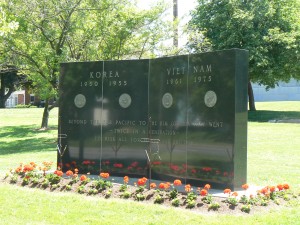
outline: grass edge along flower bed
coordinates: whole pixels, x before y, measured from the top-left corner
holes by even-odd
[[[202,187],[194,188],[189,184],[182,184],[181,180],[175,179],[173,183],[167,182],[156,183],[154,182],[149,183],[148,179],[144,177],[137,179],[133,186],[128,184],[130,179],[127,175],[123,179],[123,184],[112,183],[109,173],[101,172],[97,178],[92,178],[87,174],[79,175],[78,169],[70,170],[64,174],[59,168],[53,172],[49,172],[52,166],[52,162],[44,162],[39,166],[33,162],[26,164],[21,163],[18,167],[9,171],[2,180],[12,184],[18,184],[24,186],[46,189],[52,191],[70,191],[93,196],[98,196],[106,198],[115,197],[113,198],[131,199],[135,201],[151,201],[155,204],[163,204],[168,206],[199,210],[204,209],[210,211],[219,211],[227,208],[231,210],[235,209],[241,212],[250,213],[254,207],[278,206],[286,204],[292,199],[299,199],[300,193],[296,194],[291,191],[290,186],[286,183],[270,186],[263,187],[254,194],[246,193],[250,186],[247,184],[242,185],[243,192],[233,192],[229,189],[224,189],[224,198],[216,197],[209,193],[211,187],[209,183]],[[184,188],[183,192],[178,191],[179,187]]]

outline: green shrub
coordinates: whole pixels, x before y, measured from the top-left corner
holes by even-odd
[[[38,107],[30,104],[26,105],[22,104],[19,104],[14,107],[16,108],[36,108]]]
[[[126,199],[128,199],[131,195],[132,194],[128,191],[124,191],[122,195],[120,196]]]
[[[164,202],[164,199],[162,195],[158,194],[155,196],[154,203],[160,204]]]
[[[215,211],[219,209],[220,208],[220,204],[216,202],[215,203],[211,203],[208,208],[210,209],[208,210],[214,210]]]
[[[243,212],[249,213],[251,209],[251,205],[249,204],[247,205],[243,205],[241,209],[242,213]]]
[[[176,207],[178,207],[180,203],[180,200],[177,198],[176,198],[172,200],[171,204]]]

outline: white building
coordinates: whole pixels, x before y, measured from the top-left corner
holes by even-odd
[[[300,81],[294,80],[296,79],[290,79],[292,80],[288,83],[283,82],[279,82],[279,86],[277,86],[273,89],[269,89],[269,91],[266,91],[265,86],[261,86],[257,84],[253,83],[252,85],[254,94],[254,97],[256,102],[270,101],[300,101]]]
[[[29,94],[26,90],[19,90],[14,92],[10,95],[10,97],[6,100],[5,104],[6,108],[12,108],[17,106],[18,105],[27,105],[36,103],[35,100],[36,100],[34,95],[33,94]]]

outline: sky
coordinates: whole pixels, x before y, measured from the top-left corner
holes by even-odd
[[[196,0],[178,0],[178,1],[179,17],[183,16],[183,15],[188,13],[190,10],[194,9],[197,4],[196,5]]]

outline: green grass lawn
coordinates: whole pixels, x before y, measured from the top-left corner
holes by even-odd
[[[3,173],[22,162],[26,163],[32,161],[40,163],[44,161],[51,161],[56,162],[56,149],[58,114],[58,108],[55,109],[50,112],[49,125],[50,130],[44,131],[39,129],[41,124],[43,109],[39,108],[23,108],[21,109],[0,109],[0,173]]]
[[[300,102],[260,102],[256,104],[257,108],[257,112],[249,112],[248,135],[248,182],[252,184],[263,185],[285,181],[292,184],[295,188],[300,189],[300,156],[299,152],[300,148],[300,123],[271,123],[267,121],[287,119],[300,119]],[[256,117],[255,123],[250,120],[254,117]]]
[[[201,214],[188,210],[181,210],[174,208],[166,208],[162,206],[135,202],[118,199],[103,199],[95,197],[90,197],[69,193],[58,193],[48,192],[36,189],[24,188],[6,184],[0,182],[0,212],[1,224],[124,224],[249,224],[300,224],[300,201],[294,201],[278,210],[272,210],[268,212],[262,212],[252,215],[237,216],[233,215],[222,215],[212,212]],[[293,190],[300,191],[300,153],[300,123],[270,123],[266,121],[286,118],[300,119],[300,102],[270,102],[268,103],[257,103],[257,112],[249,114],[248,133],[248,184],[253,185],[273,185],[284,182],[288,182]],[[58,113],[57,109],[51,110],[49,122],[51,130],[39,131],[42,113],[42,109],[33,109],[0,109],[0,178],[11,168],[15,168],[20,162],[26,163],[33,161],[40,163],[44,161],[56,161],[56,144]]]

